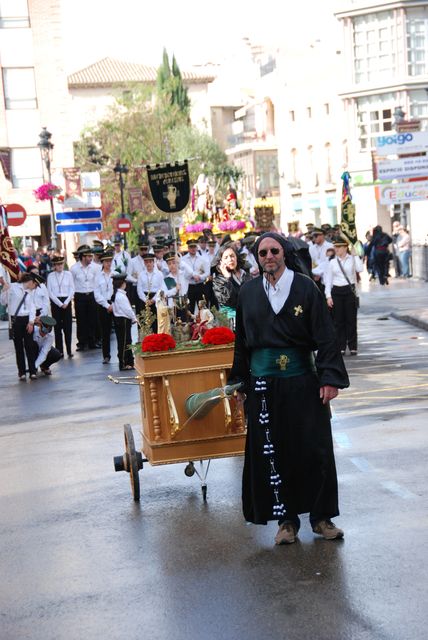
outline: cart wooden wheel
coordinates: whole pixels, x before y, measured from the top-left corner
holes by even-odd
[[[138,472],[141,467],[138,463],[138,456],[135,447],[133,434],[131,426],[125,423],[124,427],[125,449],[127,459],[128,467],[126,470],[129,471],[132,492],[134,501],[140,501],[140,489],[139,476]]]

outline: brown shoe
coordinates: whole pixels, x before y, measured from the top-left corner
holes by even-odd
[[[313,528],[314,533],[316,533],[322,536],[327,540],[340,539],[344,537],[344,531],[334,525],[334,523],[329,520],[320,520]]]
[[[275,544],[278,545],[287,544],[291,544],[296,541],[297,533],[297,529],[294,524],[289,522],[284,522],[286,523],[281,524],[275,537]]]

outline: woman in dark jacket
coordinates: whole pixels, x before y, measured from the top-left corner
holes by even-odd
[[[248,280],[251,280],[251,276],[241,267],[241,257],[237,252],[233,244],[221,246],[219,253],[217,266],[213,278],[213,291],[219,304],[220,311],[226,314],[230,322],[234,326],[238,296],[241,285]]]

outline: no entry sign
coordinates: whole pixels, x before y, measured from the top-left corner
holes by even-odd
[[[118,231],[124,233],[129,232],[131,229],[131,221],[126,217],[119,217],[116,224],[117,228]]]
[[[8,225],[13,226],[19,226],[23,224],[26,219],[27,215],[26,211],[22,205],[16,204],[8,204],[4,207],[6,208],[7,221]]]

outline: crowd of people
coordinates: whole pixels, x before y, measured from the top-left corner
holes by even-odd
[[[76,329],[76,352],[100,348],[102,364],[111,362],[111,337],[114,330],[117,341],[117,356],[120,370],[134,369],[134,356],[130,347],[132,325],[141,321],[143,311],[151,311],[151,331],[158,332],[158,309],[161,304],[167,307],[173,320],[184,324],[191,321],[198,330],[193,332],[195,337],[206,322],[201,320],[201,308],[219,310],[233,329],[239,292],[242,284],[260,275],[260,266],[252,250],[259,234],[251,233],[239,240],[232,241],[229,235],[206,232],[197,239],[188,240],[179,252],[174,238],[142,238],[135,256],[125,250],[119,239],[110,246],[96,239],[91,246],[82,244],[74,253],[75,263],[67,266],[64,256],[52,250],[32,255],[29,250],[19,258],[24,269],[18,283],[10,284],[0,271],[1,296],[0,303],[7,305],[20,380],[37,378],[37,368],[49,376],[51,365],[66,356],[73,358],[73,316]],[[409,236],[401,225],[394,223],[392,238],[377,226],[371,232],[364,247],[365,256],[361,259],[340,231],[340,227],[307,225],[306,233],[290,234],[288,239],[293,249],[293,259],[301,265],[300,271],[313,279],[324,296],[334,322],[341,354],[358,355],[357,320],[358,298],[356,287],[365,259],[370,276],[379,279],[380,284],[387,284],[391,243],[398,258],[402,277],[410,276],[409,260],[410,246]],[[39,362],[41,334],[46,344],[52,341],[45,364]]]

